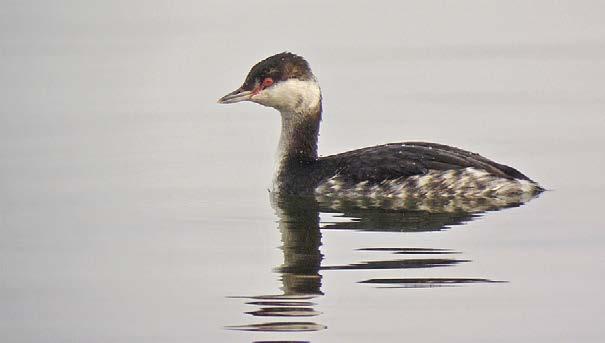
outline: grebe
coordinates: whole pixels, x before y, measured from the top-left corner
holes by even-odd
[[[272,193],[292,195],[310,195],[322,199],[341,199],[380,198],[403,203],[416,200],[426,201],[444,199],[493,199],[503,206],[513,203],[520,203],[532,198],[543,190],[538,184],[514,168],[494,162],[477,154],[446,145],[420,142],[393,143],[364,148],[324,157],[318,157],[317,149],[319,130],[322,113],[322,97],[320,87],[306,60],[300,56],[285,52],[264,59],[252,67],[241,87],[219,99],[219,103],[225,104],[248,101],[277,109],[281,114],[282,125],[278,151],[277,169],[274,177]]]

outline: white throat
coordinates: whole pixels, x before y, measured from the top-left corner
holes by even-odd
[[[277,169],[288,153],[292,148],[294,135],[297,128],[304,120],[304,115],[294,112],[293,113],[287,112],[281,112],[281,129],[279,141],[276,153],[276,157]]]
[[[303,151],[307,144],[301,144],[301,139],[307,138],[312,139],[316,149],[317,136],[309,137],[310,132],[305,132],[310,124],[316,123],[317,127],[321,118],[321,90],[316,80],[312,80],[304,81],[296,79],[292,79],[280,82],[256,95],[251,100],[263,105],[272,107],[280,111],[282,124],[280,137],[276,155],[276,163],[273,182],[273,191],[279,191],[278,177],[283,168],[283,164],[287,157],[295,153],[305,154],[308,151]]]

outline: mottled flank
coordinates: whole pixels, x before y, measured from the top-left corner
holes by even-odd
[[[340,175],[336,175],[320,183],[315,190],[315,194],[318,201],[331,204],[335,208],[345,204],[349,205],[353,204],[360,207],[403,208],[430,211],[443,211],[447,212],[458,211],[475,212],[505,207],[523,203],[534,197],[543,190],[534,181],[498,177],[483,170],[472,168],[442,171],[430,170],[426,174],[385,180],[381,182],[371,183],[367,181],[356,183],[348,183]]]

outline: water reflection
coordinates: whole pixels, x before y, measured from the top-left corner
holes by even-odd
[[[272,204],[279,218],[278,227],[281,234],[283,263],[275,269],[280,274],[282,285],[282,294],[239,297],[247,299],[246,304],[256,307],[245,314],[261,318],[273,318],[277,320],[248,325],[229,326],[228,328],[239,330],[280,332],[315,331],[326,329],[326,325],[308,320],[321,314],[313,299],[323,295],[322,288],[322,272],[340,270],[390,270],[419,269],[453,266],[471,261],[460,257],[462,252],[449,249],[440,249],[428,247],[361,247],[356,250],[380,254],[389,253],[390,259],[363,261],[355,261],[349,264],[337,265],[322,265],[323,256],[320,249],[322,245],[322,230],[351,230],[385,232],[425,232],[442,230],[450,226],[463,224],[480,216],[485,204],[480,205],[477,211],[454,211],[446,212],[412,209],[381,208],[339,203],[336,207],[333,202],[320,202],[312,198],[290,197],[272,198]],[[455,286],[469,284],[503,282],[482,278],[436,278],[375,278],[359,280],[359,283],[371,284],[377,287],[406,288]],[[342,216],[353,220],[320,223],[320,213]],[[285,319],[303,319],[292,321],[282,321]],[[521,204],[509,205],[505,207],[518,206]],[[490,205],[489,210],[497,209]]]

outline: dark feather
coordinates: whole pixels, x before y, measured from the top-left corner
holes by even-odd
[[[386,180],[425,174],[430,170],[437,170],[441,171],[462,169],[471,167],[484,170],[498,177],[512,179],[531,180],[514,168],[490,160],[478,154],[450,146],[432,143],[416,142],[407,142],[405,143],[394,143],[359,149],[339,154],[319,158],[317,168],[322,171],[323,177],[328,177],[337,174],[347,181],[355,183],[365,181],[376,183]]]

